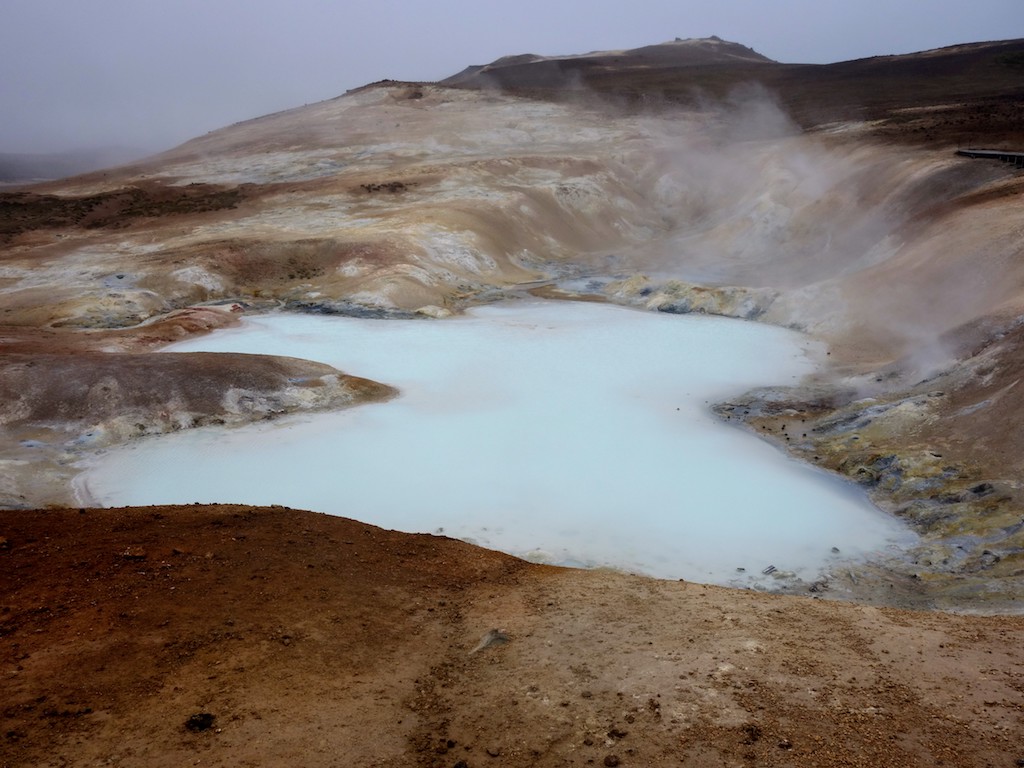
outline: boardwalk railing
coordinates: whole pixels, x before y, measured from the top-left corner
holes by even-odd
[[[961,149],[956,152],[957,155],[966,157],[984,159],[994,159],[1013,164],[1017,168],[1024,168],[1024,152],[1013,152],[1001,150],[973,149]]]

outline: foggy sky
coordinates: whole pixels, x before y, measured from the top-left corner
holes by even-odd
[[[155,152],[233,122],[337,96],[348,89],[381,79],[435,80],[512,53],[552,55],[641,46],[673,39],[717,35],[783,62],[827,63],[876,55],[913,52],[956,43],[1024,37],[1023,0],[617,0],[181,0],[0,0],[0,152],[43,152],[122,145]]]

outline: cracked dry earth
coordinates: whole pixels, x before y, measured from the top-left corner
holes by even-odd
[[[281,508],[198,506],[5,513],[0,554],[1,766],[258,766],[709,766],[1011,766],[1024,756],[1024,665],[1017,650],[1024,639],[1024,618],[924,613],[536,565],[450,539],[385,531],[350,520]]]

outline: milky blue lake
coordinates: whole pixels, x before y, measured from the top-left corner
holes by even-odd
[[[899,522],[874,508],[856,487],[792,460],[755,436],[720,422],[709,410],[712,404],[755,386],[794,383],[813,370],[824,351],[795,332],[766,325],[716,317],[666,315],[601,304],[527,301],[484,306],[446,320],[378,320],[287,314],[255,316],[230,329],[168,347],[174,351],[229,351],[286,355],[326,362],[344,371],[399,387],[402,395],[390,401],[332,413],[304,414],[238,428],[204,428],[137,440],[103,454],[78,479],[81,498],[108,506],[204,502],[278,504],[350,517],[379,526],[412,532],[438,532],[535,560],[584,567],[606,566],[662,577],[725,584],[772,583],[761,571],[770,566],[811,580],[846,558],[869,558],[913,542],[913,535]]]

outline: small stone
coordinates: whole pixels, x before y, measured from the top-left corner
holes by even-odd
[[[993,552],[985,549],[979,559],[979,564],[985,567],[989,567],[1000,561],[1001,557]]]
[[[486,752],[489,756],[493,757],[497,757],[501,755],[501,751],[500,747],[492,745],[486,748]]]
[[[585,690],[580,693],[581,697],[585,699],[589,699],[593,697],[593,693],[589,690]]]
[[[207,712],[201,712],[191,715],[186,721],[184,727],[190,731],[196,733],[208,730],[212,727],[215,720],[215,715]]]
[[[792,743],[787,739],[782,739],[778,744],[779,749],[788,750],[792,749]]]
[[[617,755],[613,754],[609,754],[604,758],[603,763],[606,766],[610,768],[620,765],[620,759]]]

